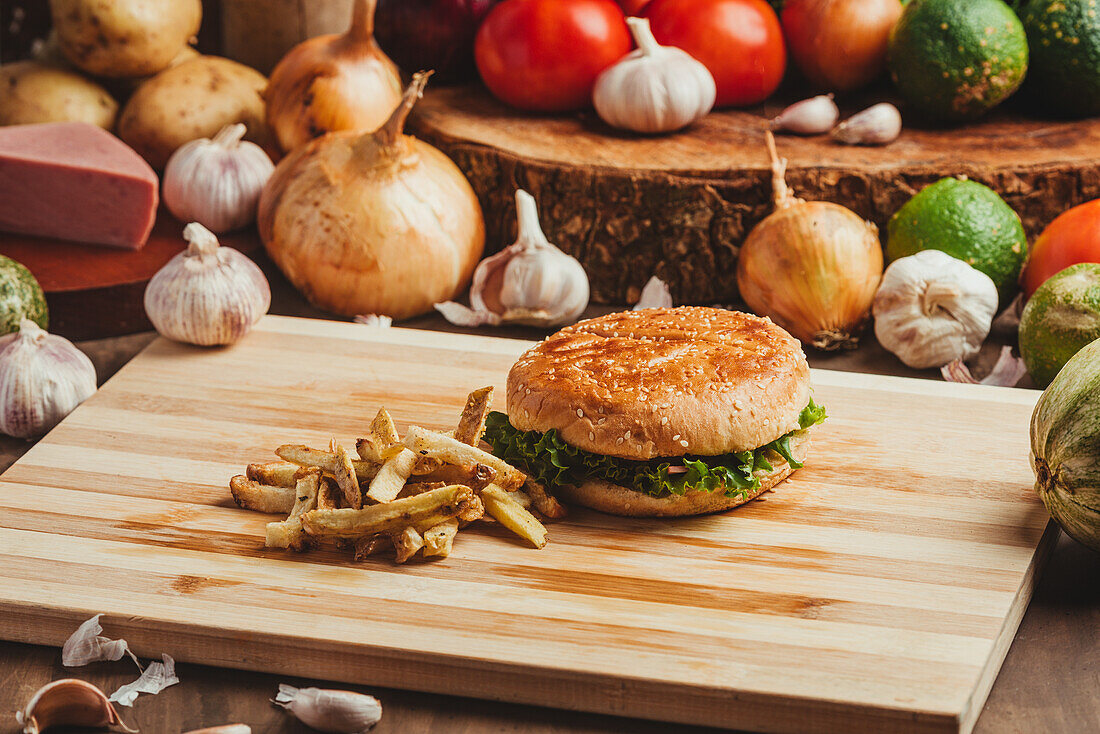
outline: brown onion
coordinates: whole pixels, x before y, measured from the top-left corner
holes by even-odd
[[[903,9],[902,0],[787,0],[782,12],[782,24],[788,47],[799,69],[814,84],[831,91],[849,91],[866,86],[885,71],[888,37]]]
[[[867,319],[883,269],[883,256],[875,225],[865,221],[846,207],[826,202],[806,202],[793,196],[785,182],[786,159],[778,159],[773,135],[767,131],[766,136],[772,165],[773,193],[776,211],[756,225],[740,249],[738,264],[738,285],[742,299],[755,312],[769,317],[802,341],[822,350],[856,347],[858,332]]]
[[[268,124],[275,132],[283,151],[290,151],[327,132],[340,130],[373,131],[386,120],[401,99],[402,89],[398,68],[381,50],[373,36],[376,0],[355,0],[352,20],[347,33],[313,37],[292,48],[273,70],[265,94]]]
[[[296,150],[279,164],[261,195],[258,224],[267,251],[289,280],[318,307],[348,316],[370,313],[404,318],[430,311],[434,303],[452,299],[469,281],[483,250],[485,235],[480,205],[469,183],[454,163],[436,148],[401,132],[406,118],[422,91],[428,74],[416,74],[401,103],[383,126],[373,133],[334,132]]]

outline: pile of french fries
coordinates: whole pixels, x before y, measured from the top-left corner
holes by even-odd
[[[389,413],[381,407],[365,435],[357,440],[355,457],[333,439],[328,451],[297,445],[282,445],[275,452],[281,461],[248,465],[245,475],[234,476],[229,484],[234,501],[242,508],[270,514],[287,514],[287,519],[267,524],[265,546],[303,551],[327,539],[354,549],[356,560],[393,548],[397,562],[402,564],[419,553],[425,558],[447,558],[459,530],[478,520],[495,521],[540,549],[547,543],[547,529],[531,509],[546,519],[563,518],[566,510],[545,488],[512,466],[479,447],[493,396],[492,386],[471,392],[452,435],[411,426],[402,440]]]

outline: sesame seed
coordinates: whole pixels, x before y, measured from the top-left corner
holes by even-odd
[[[629,440],[631,437],[631,431],[626,431],[623,438],[627,440]]]
[[[579,407],[576,411],[578,417],[583,417],[583,410],[580,408]]]
[[[666,425],[668,422],[668,418],[669,417],[665,416],[661,418],[661,425]]]
[[[689,445],[687,440],[682,440],[679,442],[681,446],[685,448]]]
[[[589,438],[590,440],[594,440],[595,439],[595,435],[594,432],[590,432],[589,434]]]
[[[616,441],[616,444],[619,445],[623,443],[624,442],[624,438],[623,437],[619,437]]]
[[[673,440],[679,440],[681,436],[681,434],[676,434],[673,436]]]

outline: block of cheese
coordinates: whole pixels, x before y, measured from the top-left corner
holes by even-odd
[[[152,168],[132,149],[109,132],[89,123],[62,122],[0,127],[0,230],[137,250],[143,246],[154,224],[158,202],[158,179]]]

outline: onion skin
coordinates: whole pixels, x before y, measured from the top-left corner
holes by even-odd
[[[1031,450],[1036,479],[1035,489],[1051,515],[1069,536],[1100,553],[1100,340],[1090,343],[1074,355],[1039,399],[1031,420]]]
[[[407,92],[405,100],[384,127],[373,133],[336,132],[296,150],[280,163],[261,196],[258,224],[267,251],[284,274],[316,307],[347,316],[366,313],[383,314],[399,320],[430,311],[435,303],[451,299],[468,284],[484,248],[484,224],[478,199],[462,173],[446,155],[428,144],[398,132],[412,103]],[[412,90],[423,82],[422,74],[415,76]]]
[[[398,68],[381,50],[373,36],[375,0],[355,0],[354,15],[348,31],[344,34],[318,36],[307,40],[292,48],[273,70],[265,94],[268,125],[273,129],[283,150],[290,151],[327,132],[340,130],[373,131],[383,123],[401,100],[402,88]]]
[[[780,16],[788,48],[798,67],[813,84],[830,91],[852,91],[866,86],[885,73],[888,41],[891,30],[903,11],[901,0],[787,0]]]
[[[798,339],[819,349],[828,350],[856,347],[858,332],[867,319],[883,268],[883,254],[874,228],[845,207],[825,202],[800,202],[779,210],[758,224],[742,246],[738,263],[738,285],[742,299],[756,313],[769,316]]]
[[[757,314],[769,317],[803,342],[825,351],[857,347],[859,331],[869,317],[875,294],[883,274],[883,254],[876,227],[843,206],[826,202],[805,202],[793,196],[785,182],[786,160],[778,157],[772,132],[765,132],[771,162],[773,198],[777,210],[755,226],[743,244],[739,254],[737,278],[741,298]]]

